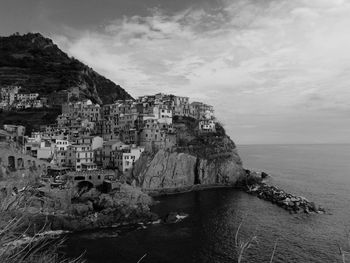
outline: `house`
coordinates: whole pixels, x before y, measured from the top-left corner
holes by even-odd
[[[39,94],[37,93],[18,93],[15,95],[15,99],[18,101],[25,101],[34,100],[38,98],[39,96]]]
[[[1,129],[0,130],[0,141],[8,141],[13,140],[13,134]]]
[[[190,105],[190,113],[191,117],[198,119],[208,118],[212,118],[214,115],[214,111],[213,106],[199,102],[192,102]]]
[[[46,160],[48,160],[52,158],[55,150],[55,144],[53,143],[49,140],[45,140],[40,142],[40,146],[37,150],[36,148],[37,154],[36,158]],[[32,153],[34,151],[35,149],[32,149]]]
[[[167,135],[169,125],[165,124],[161,124],[156,120],[150,119],[145,121],[142,129],[140,129],[139,141],[139,145],[145,148],[146,151],[152,151],[158,149],[165,148],[166,135]]]
[[[171,124],[172,122],[173,113],[171,109],[167,108],[169,107],[165,105],[158,105],[153,108],[153,112],[157,119],[159,123],[162,123]]]
[[[112,152],[122,148],[125,147],[125,144],[119,140],[110,140],[112,141],[107,141],[103,143],[103,145],[101,155],[102,161],[101,159],[102,167],[106,168],[109,167],[114,167],[114,164],[112,156]]]
[[[94,161],[94,152],[91,147],[91,145],[86,144],[83,144],[79,145],[69,145],[67,148],[66,156],[66,160],[65,162],[66,166],[71,167],[77,171],[81,171],[82,169],[82,164],[91,163]]]
[[[25,135],[26,128],[24,126],[20,125],[15,125],[5,124],[3,127],[5,131],[6,131],[13,134],[16,137],[20,137]]]
[[[199,131],[204,132],[215,132],[216,130],[216,126],[214,120],[208,119],[203,120],[199,121]]]
[[[133,167],[135,162],[139,159],[142,153],[146,149],[143,147],[138,147],[134,146],[129,147],[115,151],[114,160],[114,161],[116,165],[119,170],[120,171],[124,173],[128,171]]]
[[[92,150],[95,150],[99,148],[103,147],[103,138],[98,136],[83,136],[77,139],[77,144],[86,144],[90,145]]]
[[[1,87],[0,90],[0,99],[1,101],[6,103],[6,105],[10,106],[14,103],[16,99],[16,95],[19,91],[22,88],[19,86],[9,86],[5,87]]]

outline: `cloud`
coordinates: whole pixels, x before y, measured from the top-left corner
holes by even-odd
[[[126,16],[109,22],[98,31],[78,32],[73,39],[58,34],[53,38],[72,55],[80,59],[123,86],[135,96],[162,91],[189,96],[195,99],[200,99],[214,105],[220,118],[228,124],[227,129],[232,134],[238,133],[240,138],[252,140],[253,135],[245,136],[243,127],[258,127],[264,121],[255,119],[256,123],[245,124],[244,119],[261,114],[275,126],[285,127],[288,118],[302,114],[324,123],[323,116],[317,112],[326,109],[343,111],[349,109],[350,61],[350,35],[346,33],[350,27],[350,4],[341,0],[266,0],[262,1],[246,0],[236,1],[222,1],[220,5],[210,10],[192,8],[171,14],[155,8],[149,16]],[[300,125],[309,126],[306,117]],[[296,134],[294,140],[301,140],[300,134]],[[282,128],[279,139],[283,139]],[[253,140],[265,140],[259,137]]]

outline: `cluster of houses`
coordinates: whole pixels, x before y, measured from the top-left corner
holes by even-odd
[[[62,104],[67,103],[74,98],[75,99],[79,98],[80,93],[78,87],[73,87],[68,90],[64,90],[56,91],[46,96],[39,96],[39,93],[32,93],[24,91],[21,86],[15,86],[0,86],[0,109],[8,111],[15,110],[35,109],[39,109],[45,107],[61,107]]]
[[[39,98],[39,94],[37,93],[22,93],[20,92],[21,88],[20,86],[8,86],[4,87],[0,87],[0,109],[7,110],[12,109],[19,110],[31,108],[42,108],[44,105],[44,101],[40,99]]]
[[[198,132],[208,133],[215,132],[215,120],[213,107],[200,102],[190,102],[188,97],[182,97],[160,93],[152,96],[142,96],[135,100],[117,101],[113,104],[101,105],[95,104],[86,99],[73,102],[62,103],[62,114],[58,116],[55,124],[42,127],[40,131],[32,132],[31,136],[27,137],[24,147],[24,152],[36,158],[47,160],[56,167],[67,168],[80,174],[84,172],[90,176],[95,172],[111,169],[118,170],[121,174],[129,172],[144,151],[153,151],[161,149],[170,149],[177,146],[177,131],[174,118],[190,117],[196,120]]]

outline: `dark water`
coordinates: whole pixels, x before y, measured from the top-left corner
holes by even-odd
[[[68,239],[66,251],[69,256],[76,256],[85,251],[88,262],[137,262],[143,255],[148,254],[141,262],[235,262],[234,235],[239,224],[244,218],[240,237],[244,240],[254,235],[258,236],[258,244],[253,245],[245,254],[244,262],[269,262],[275,241],[277,240],[277,247],[274,262],[341,262],[337,244],[346,248],[346,233],[350,228],[350,145],[309,145],[265,146],[239,146],[239,152],[246,167],[267,171],[272,175],[270,182],[288,191],[305,197],[325,207],[332,215],[292,215],[275,205],[238,191],[225,189],[211,190],[161,198],[160,203],[152,209],[162,215],[170,211],[186,212],[190,216],[176,225],[158,225],[122,234],[119,230],[111,229],[72,235]]]

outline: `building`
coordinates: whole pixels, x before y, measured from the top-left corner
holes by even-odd
[[[48,160],[52,159],[54,154],[55,148],[55,144],[50,141],[52,140],[42,140],[40,143],[40,147],[35,151],[37,151],[37,155],[36,158],[44,160]],[[33,152],[33,149],[32,150]]]
[[[0,141],[2,141],[6,142],[12,140],[13,140],[13,134],[10,133],[4,130],[0,129]]]
[[[114,152],[114,162],[117,166],[118,170],[124,173],[131,170],[134,165],[134,164],[140,157],[142,153],[146,149],[143,147],[130,146],[132,147],[125,148]]]
[[[23,101],[36,100],[39,96],[39,94],[37,93],[18,93],[15,95],[15,99],[18,101]]]
[[[17,125],[5,124],[3,127],[5,131],[9,132],[10,133],[14,134],[15,137],[20,137],[25,135],[26,128],[25,127],[21,125]]]
[[[69,90],[64,90],[56,91],[52,93],[47,97],[47,101],[46,101],[49,106],[56,107],[63,107],[63,105],[67,104],[73,97],[79,100],[80,92],[78,87],[74,87]]]
[[[199,131],[204,132],[215,132],[216,130],[216,126],[214,120],[208,119],[204,120],[199,121]]]
[[[19,91],[22,88],[19,86],[9,86],[5,87],[1,87],[0,90],[0,97],[1,101],[5,103],[7,106],[11,106],[15,101],[16,97],[16,95]]]
[[[154,151],[159,149],[166,148],[166,138],[168,131],[168,129],[169,125],[165,124],[160,124],[157,120],[151,119],[149,119],[145,121],[142,129],[140,129],[139,141],[139,145],[145,148],[146,151]]]
[[[102,148],[103,146],[103,138],[98,136],[83,136],[77,139],[77,144],[81,144],[90,145],[92,150],[97,150],[95,149]]]
[[[65,166],[66,166],[66,157],[68,146],[72,144],[67,140],[61,139],[56,139],[54,144],[54,148],[53,152],[52,161],[53,163],[60,167]]]
[[[191,117],[198,119],[208,119],[213,117],[214,115],[214,111],[213,106],[205,104],[201,102],[192,102],[190,105],[190,113]]]
[[[155,116],[159,123],[161,123],[172,124],[172,120],[173,114],[172,109],[165,105],[158,105],[153,108],[153,112]]]
[[[103,143],[103,145],[101,155],[101,160],[97,160],[97,162],[101,162],[103,168],[112,167],[110,168],[115,167],[115,166],[112,155],[113,153],[111,152],[124,148],[125,146],[125,144],[119,140],[110,140],[112,141],[107,141]]]
[[[77,171],[81,171],[82,169],[82,164],[89,164],[93,162],[94,160],[94,152],[91,147],[92,146],[87,144],[83,144],[81,145],[70,145],[67,147],[65,164],[67,167],[71,167]]]

